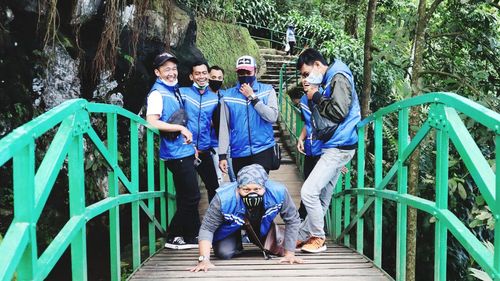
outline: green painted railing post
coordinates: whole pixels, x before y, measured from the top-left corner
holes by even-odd
[[[350,223],[351,204],[351,197],[350,193],[346,193],[345,197],[344,206],[344,229],[348,227]],[[352,188],[351,187],[351,163],[349,162],[346,166],[348,170],[346,174],[345,175],[345,190],[347,191]],[[349,247],[350,247],[350,235],[351,234],[347,233],[344,238],[344,244]]]
[[[168,218],[167,207],[168,201],[167,203],[168,194],[166,188],[166,184],[165,180],[166,178],[165,171],[166,173],[165,165],[164,161],[159,160],[159,164],[160,170],[159,174],[160,180],[160,191],[165,195],[160,198],[161,223],[162,225],[165,230],[167,229],[167,226],[170,220]]]
[[[139,193],[139,149],[138,126],[137,122],[130,120],[130,152],[131,160],[130,158],[131,172],[131,181],[133,189],[133,193]],[[141,243],[140,224],[139,201],[135,201],[131,203],[132,235],[132,265],[134,270],[140,266],[141,262]]]
[[[495,182],[496,202],[497,206],[500,206],[500,126],[498,126],[496,130],[495,144],[495,148],[496,154],[495,152],[496,161],[495,159],[496,169]],[[498,212],[494,214],[495,224],[496,226],[494,232],[494,267],[497,272],[500,272],[500,215]],[[500,276],[496,276],[495,279],[500,279]]]
[[[154,137],[153,132],[148,130],[146,135],[147,157],[147,172],[148,180],[147,178],[148,191],[152,193],[155,189],[155,180],[154,149]],[[155,226],[153,221],[149,221],[148,226],[148,240],[149,254],[152,255],[156,252],[156,245],[155,243],[156,239]],[[161,224],[164,229],[166,229],[166,209],[164,205],[165,203],[165,195],[160,198],[161,203],[163,199],[163,203],[164,204],[160,203],[161,211]],[[148,209],[150,213],[154,214],[155,207],[154,204],[154,198],[150,198],[148,201]],[[160,191],[162,190],[160,186]],[[163,190],[165,190],[164,185]]]
[[[85,194],[84,149],[82,132],[77,129],[74,129],[72,139],[68,153],[68,166],[69,188],[69,199],[70,217],[81,216],[85,214]],[[77,233],[71,244],[72,278],[74,280],[87,280],[87,265],[86,242],[86,228],[84,224]],[[83,125],[83,114],[87,115],[87,112],[83,111],[79,111],[75,116],[73,128],[81,128]]]
[[[436,152],[436,208],[439,210],[448,210],[448,167],[449,147],[448,124],[444,110],[444,106],[442,104],[435,106],[431,106],[430,115],[435,111],[436,124]],[[435,223],[435,233],[434,280],[439,281],[446,281],[447,247],[447,228],[445,222],[437,219]]]
[[[35,157],[35,144],[33,139],[16,154],[13,158],[13,174],[14,208],[15,216],[14,220],[19,223],[24,223],[28,224],[28,243],[23,252],[17,270],[17,280],[33,280],[36,269],[37,254],[36,225],[33,212],[34,200]]]
[[[357,165],[357,189],[364,189],[365,161],[365,127],[360,127],[358,130],[358,138]],[[363,254],[364,242],[364,220],[363,216],[360,216],[357,221],[356,226],[356,248],[357,252]],[[357,197],[357,210],[358,214],[363,208],[364,204],[364,194],[358,192]]]
[[[176,193],[173,182],[173,176],[172,172],[168,169],[167,170],[167,176],[166,174],[167,182],[167,201],[168,215],[168,223],[169,225],[175,213],[176,207],[176,202],[175,197]]]
[[[397,222],[396,245],[396,281],[402,281],[406,280],[406,267],[407,235],[407,204],[397,200]],[[397,183],[399,195],[407,195],[407,173],[408,169],[402,160],[403,151],[405,150],[408,145],[409,136],[408,133],[408,108],[404,108],[398,111],[398,176]]]
[[[117,157],[118,159],[117,118],[116,113],[107,113],[107,138],[108,148],[111,160],[112,161],[110,169],[108,173],[109,197],[115,197],[119,195],[118,177],[115,170],[118,166]],[[116,281],[121,280],[120,239],[120,225],[119,206],[110,208],[109,213],[110,241],[110,260],[111,280]]]
[[[342,231],[342,204],[343,198],[340,196],[335,196],[332,200],[334,203],[334,209],[333,207],[334,212],[331,217],[334,221],[334,226],[333,224],[334,231],[334,235],[335,239],[338,239]],[[332,194],[338,194],[342,192],[343,180],[343,176],[344,175],[340,174],[337,181],[335,187],[334,185],[335,192]]]
[[[374,130],[375,134],[374,139],[375,137],[375,172],[374,176],[375,180],[375,189],[379,190],[382,180],[382,174],[383,170],[382,161],[383,156],[382,152],[383,146],[383,120],[382,116],[376,116],[375,121]],[[377,196],[375,200],[374,223],[374,262],[377,267],[382,267],[382,220],[382,198]]]

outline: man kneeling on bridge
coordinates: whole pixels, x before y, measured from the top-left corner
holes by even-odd
[[[198,265],[189,270],[193,272],[205,271],[214,266],[210,261],[210,252],[213,242],[214,255],[220,259],[229,259],[242,253],[243,248],[241,240],[241,228],[245,226],[245,221],[258,233],[260,242],[254,241],[256,245],[262,244],[270,232],[271,226],[274,219],[279,212],[285,224],[284,244],[285,252],[279,263],[302,263],[303,261],[294,254],[300,221],[297,210],[289,193],[283,184],[270,180],[263,167],[257,164],[253,164],[242,168],[238,173],[237,180],[238,181],[219,188],[206,213],[199,231],[199,252]]]

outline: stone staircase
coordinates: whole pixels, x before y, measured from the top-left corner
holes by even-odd
[[[261,59],[266,63],[261,66],[261,74],[258,80],[260,82],[272,85],[275,89],[277,94],[279,89],[279,75],[282,65],[286,63],[290,65],[287,68],[286,72],[289,77],[295,74],[295,66],[296,56],[287,56],[285,52],[280,50],[265,48],[260,48]],[[273,126],[275,141],[280,144],[282,156],[281,164],[295,164],[290,152],[290,148],[284,144],[284,140],[282,130],[280,130],[279,121],[276,123]]]

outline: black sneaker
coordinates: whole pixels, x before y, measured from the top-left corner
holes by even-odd
[[[196,244],[188,243],[185,242],[183,237],[179,236],[178,237],[174,237],[166,240],[168,241],[165,244],[165,248],[173,249],[178,250],[187,249],[191,249],[198,248],[198,244],[196,240]]]

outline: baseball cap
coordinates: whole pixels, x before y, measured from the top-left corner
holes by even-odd
[[[246,55],[237,59],[236,66],[236,70],[238,70],[242,69],[250,71],[255,70],[257,66],[256,63],[255,59],[251,56]]]
[[[167,52],[163,52],[155,57],[153,64],[153,67],[156,69],[160,67],[165,63],[170,60],[171,60],[175,63],[178,64],[178,61],[176,57],[172,54]]]

